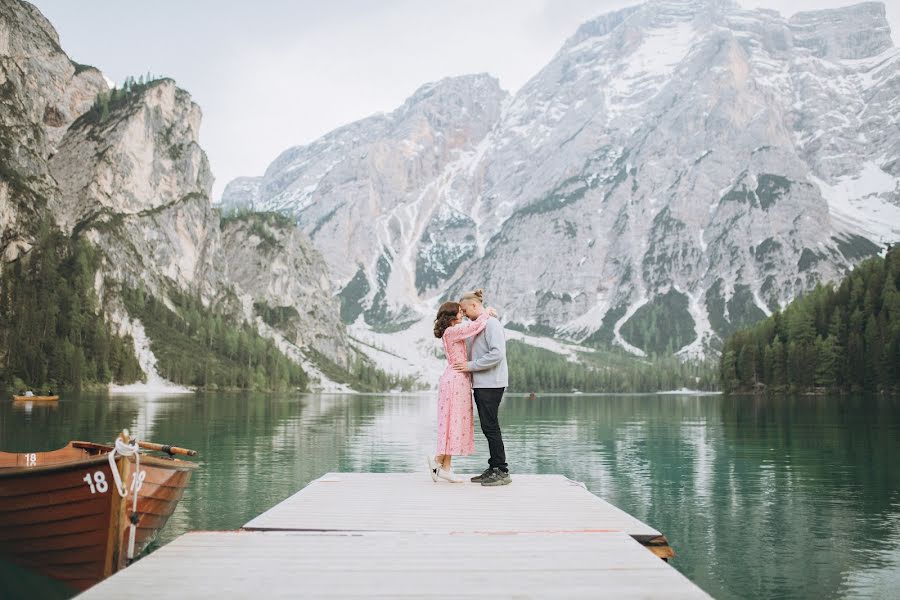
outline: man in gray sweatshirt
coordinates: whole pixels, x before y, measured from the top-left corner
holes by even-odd
[[[467,341],[468,361],[461,361],[455,364],[454,368],[459,371],[472,373],[474,397],[483,434],[487,439],[490,453],[489,466],[481,475],[472,478],[473,482],[486,486],[494,486],[505,485],[511,483],[498,416],[499,406],[508,383],[508,368],[506,358],[506,348],[503,327],[497,318],[490,316],[483,331]],[[477,319],[484,311],[482,289],[463,294],[460,304],[465,315],[470,319]]]

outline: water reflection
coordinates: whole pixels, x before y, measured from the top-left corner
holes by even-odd
[[[900,468],[900,403],[895,399],[786,398],[768,399],[646,395],[638,396],[511,397],[504,401],[501,414],[511,467],[514,472],[560,473],[584,482],[593,491],[667,534],[678,555],[673,564],[716,598],[889,597],[900,582]],[[235,529],[327,471],[415,471],[434,444],[435,406],[431,396],[290,396],[220,394],[163,398],[82,396],[63,398],[55,408],[34,406],[29,412],[7,403],[0,408],[0,447],[7,450],[43,450],[61,446],[71,439],[109,440],[125,425],[146,439],[196,448],[202,466],[161,537],[163,543],[190,529]],[[476,432],[477,455],[458,460],[457,471],[478,472],[486,465],[486,445]]]

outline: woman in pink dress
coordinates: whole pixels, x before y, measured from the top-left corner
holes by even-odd
[[[442,340],[447,362],[447,366],[440,380],[438,403],[438,431],[436,457],[427,456],[427,463],[432,479],[436,482],[440,479],[456,483],[463,482],[452,472],[451,463],[453,455],[468,455],[474,451],[474,425],[472,401],[472,374],[455,370],[452,365],[467,358],[465,340],[478,334],[484,329],[488,319],[498,313],[490,306],[477,320],[464,322],[460,305],[455,302],[445,302],[440,306],[434,325],[434,335]]]

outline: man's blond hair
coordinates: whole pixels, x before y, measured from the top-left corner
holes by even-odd
[[[460,303],[461,303],[467,300],[474,300],[482,304],[483,304],[483,289],[476,289],[476,290],[464,293],[460,299]]]

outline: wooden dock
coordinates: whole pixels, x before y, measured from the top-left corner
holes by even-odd
[[[239,532],[190,532],[84,593],[83,598],[118,598],[132,590],[151,590],[157,598],[288,597],[358,597],[644,598],[693,599],[709,597],[661,558],[673,555],[661,533],[587,491],[582,485],[559,475],[514,475],[513,485],[491,488],[470,484],[433,483],[426,474],[329,473],[245,525]]]

